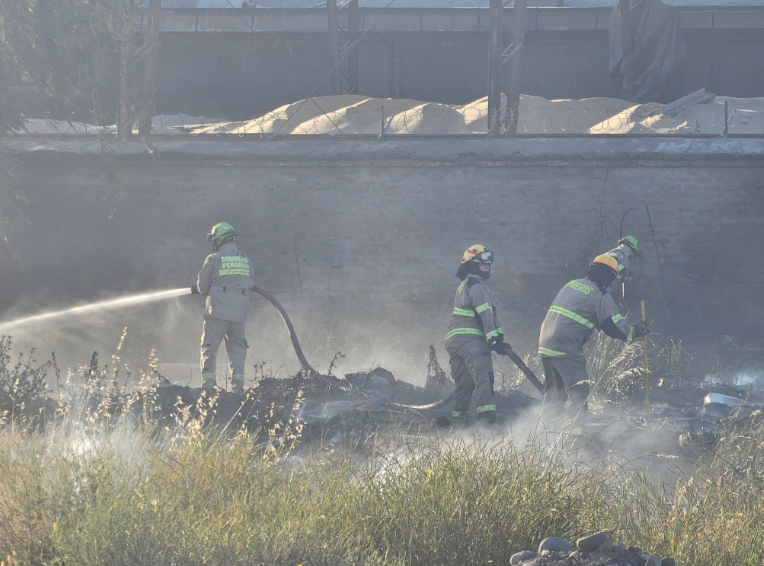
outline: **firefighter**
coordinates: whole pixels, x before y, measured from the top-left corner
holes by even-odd
[[[591,264],[586,278],[571,281],[565,285],[555,298],[542,324],[539,342],[539,354],[542,358],[546,381],[544,398],[545,404],[557,405],[560,409],[569,399],[571,412],[586,411],[589,383],[583,348],[585,343],[597,329],[611,337],[630,342],[648,333],[650,329],[645,322],[634,326],[627,325],[608,291],[608,287],[616,278],[619,271],[619,263],[612,255],[604,254],[595,258]]]
[[[625,281],[630,275],[629,268],[633,259],[641,258],[643,254],[641,250],[639,242],[634,236],[629,235],[619,239],[617,247],[605,253],[615,258],[618,263],[618,278]]]
[[[618,261],[618,275],[616,280],[619,284],[613,286],[612,290],[613,297],[619,307],[625,308],[626,290],[626,285],[631,279],[632,274],[630,270],[633,260],[642,257],[642,253],[639,242],[634,236],[629,235],[619,239],[617,247],[605,253]]]
[[[253,271],[249,259],[238,250],[235,243],[236,233],[233,227],[225,221],[214,225],[207,237],[213,244],[214,252],[207,257],[198,276],[196,285],[192,287],[192,293],[200,293],[206,295],[206,305],[201,342],[201,368],[202,386],[206,389],[214,389],[216,385],[215,370],[217,352],[220,344],[224,339],[229,362],[229,366],[232,376],[232,387],[234,392],[243,392],[245,363],[248,345],[245,336],[245,323],[250,307],[250,292],[254,285]]]
[[[465,425],[468,419],[470,400],[474,390],[477,400],[477,418],[490,423],[496,422],[496,407],[493,388],[494,377],[491,352],[500,350],[505,335],[496,315],[496,310],[487,281],[490,276],[493,253],[478,243],[465,251],[457,275],[461,282],[456,290],[454,307],[445,339],[445,345],[450,357],[451,374],[456,386],[452,416],[455,422]]]

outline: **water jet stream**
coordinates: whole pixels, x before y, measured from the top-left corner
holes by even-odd
[[[19,326],[30,323],[37,322],[74,315],[78,315],[96,312],[100,310],[112,309],[136,305],[159,300],[178,297],[185,295],[190,295],[191,291],[189,287],[185,287],[176,289],[131,295],[124,297],[92,303],[58,311],[49,312],[18,319],[8,322],[0,323],[0,332]]]

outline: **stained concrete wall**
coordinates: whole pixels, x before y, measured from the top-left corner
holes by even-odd
[[[173,153],[172,144],[156,158],[58,156],[25,150],[21,155],[15,191],[18,197],[8,210],[2,254],[2,318],[124,293],[190,285],[210,247],[203,236],[213,223],[226,219],[238,229],[240,248],[253,259],[259,283],[276,294],[294,318],[309,357],[323,370],[337,350],[349,355],[339,366],[349,371],[381,363],[409,380],[423,378],[429,343],[442,350],[442,336],[452,304],[459,258],[466,247],[478,241],[495,250],[497,260],[490,280],[509,339],[522,354],[532,352],[540,323],[555,292],[570,278],[581,276],[592,257],[615,244],[624,212],[636,206],[623,221],[624,231],[640,237],[646,252],[643,266],[628,293],[632,307],[645,297],[657,331],[707,346],[727,333],[741,344],[760,341],[764,252],[758,242],[764,229],[764,163],[762,159],[706,156],[659,158],[646,151],[626,159],[603,150],[579,159],[547,152],[539,160],[511,159],[513,152],[507,145],[500,159],[467,142],[453,142],[450,157],[439,156],[437,143],[393,157],[363,155],[364,143],[335,149],[323,144],[258,146],[272,155],[236,158],[237,151],[250,151],[253,145],[219,142],[212,152]],[[67,365],[87,362],[93,349],[135,368],[147,367],[149,357],[180,365],[175,377],[192,378],[202,314],[201,300],[186,296],[180,300],[17,331],[19,345],[37,344],[45,352],[54,348]],[[257,300],[249,324],[252,363],[264,361],[284,374],[298,367],[273,309]],[[124,327],[129,329],[123,349],[116,350]],[[651,230],[645,208],[649,202],[653,226]]]

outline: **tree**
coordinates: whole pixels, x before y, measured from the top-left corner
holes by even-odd
[[[14,0],[0,2],[0,45],[6,83],[34,85],[47,95],[49,116],[66,120],[73,116],[100,125],[113,124],[117,118],[122,98],[124,108],[133,106],[137,70],[132,62],[135,46],[141,43],[141,34],[133,26],[138,0]],[[7,105],[0,109],[7,116],[9,111],[7,95],[0,103]]]

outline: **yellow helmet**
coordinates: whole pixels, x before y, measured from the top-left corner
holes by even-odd
[[[465,251],[462,257],[462,264],[472,261],[474,262],[491,264],[493,260],[493,252],[487,249],[480,244],[473,245]]]
[[[619,271],[619,265],[617,260],[613,256],[604,254],[598,256],[592,261],[591,265],[600,264],[604,265],[612,270],[615,275],[618,275]]]

